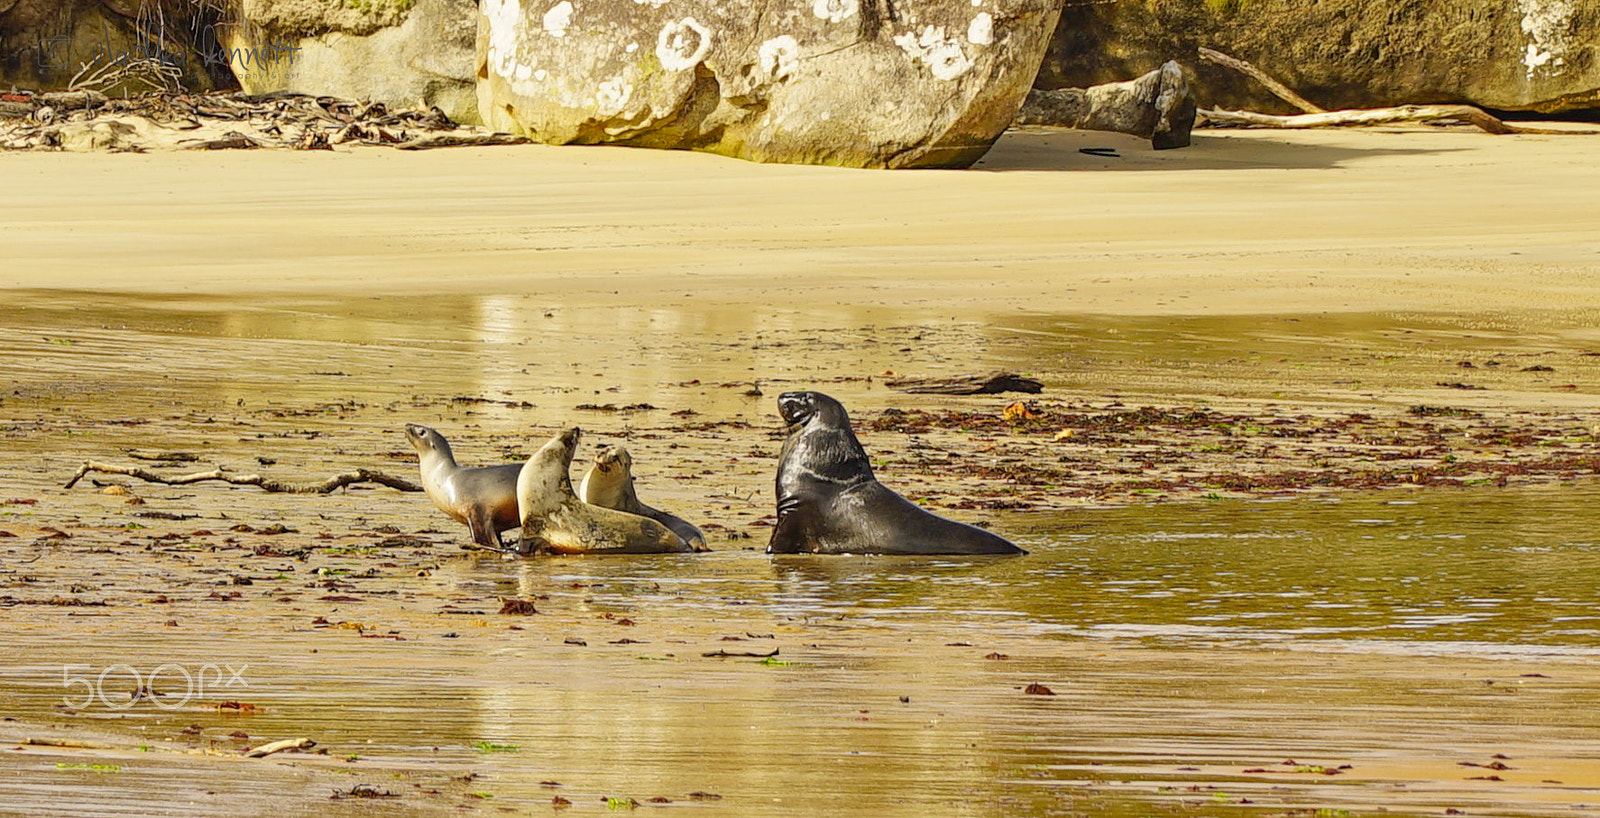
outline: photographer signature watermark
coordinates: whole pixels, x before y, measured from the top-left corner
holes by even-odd
[[[272,68],[285,61],[292,66],[303,49],[281,39],[247,47],[226,47],[230,31],[240,27],[237,22],[192,20],[188,27],[187,38],[181,39],[169,30],[164,16],[148,14],[142,2],[136,18],[135,35],[132,44],[120,43],[109,28],[102,24],[102,37],[85,39],[67,34],[38,38],[38,67],[43,74],[69,74],[81,70],[85,65],[104,63],[113,65],[152,60],[181,72],[190,61],[181,50],[170,50],[169,45],[183,42],[208,70],[214,68],[231,69],[237,76]]]
[[[206,663],[194,669],[175,663],[167,663],[157,666],[142,674],[139,669],[128,663],[117,663],[104,667],[96,674],[92,666],[62,665],[62,687],[70,692],[62,697],[65,706],[77,710],[86,710],[98,704],[110,710],[126,710],[145,702],[164,710],[176,710],[185,706],[195,697],[203,698],[207,692],[249,686],[244,677],[248,664],[239,665]],[[80,667],[87,669],[89,675],[74,675]],[[82,698],[75,698],[74,693],[80,691]]]

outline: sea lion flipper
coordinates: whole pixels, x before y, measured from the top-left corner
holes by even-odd
[[[499,547],[503,545],[499,533],[495,528],[493,517],[488,508],[480,505],[471,509],[467,522],[474,543],[492,547]]]
[[[772,554],[791,554],[804,553],[810,550],[809,544],[813,538],[809,521],[816,513],[815,509],[803,507],[799,504],[794,504],[789,508],[782,510],[770,536],[767,551]]]

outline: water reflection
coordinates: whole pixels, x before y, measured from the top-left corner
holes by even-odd
[[[954,628],[1005,627],[1060,637],[1151,640],[1166,644],[1299,644],[1307,648],[1439,651],[1444,643],[1460,643],[1453,653],[1541,652],[1597,655],[1594,626],[1600,622],[1600,588],[1588,580],[1600,569],[1600,545],[1594,540],[1600,485],[1587,483],[1568,486],[1454,491],[1398,501],[1380,493],[1333,500],[1227,501],[1012,515],[1004,524],[1034,553],[1020,558],[767,557],[749,552],[725,552],[684,565],[682,560],[564,564],[561,580],[622,589],[595,593],[595,599],[619,605],[642,601],[692,608],[745,599],[782,616],[846,616],[884,625],[921,626],[931,616]],[[543,581],[538,564],[520,567],[522,592]]]
[[[6,543],[5,595],[37,598],[88,580],[117,604],[90,612],[52,606],[2,607],[0,691],[9,711],[172,737],[193,723],[221,747],[240,723],[212,709],[60,712],[61,666],[248,664],[255,736],[311,735],[341,751],[475,772],[497,808],[548,808],[550,779],[592,810],[606,797],[725,795],[699,806],[732,815],[1150,814],[1152,804],[1211,815],[1258,803],[1517,815],[1569,811],[1567,801],[1600,800],[1592,764],[1600,691],[1598,484],[1360,495],[1272,502],[1226,501],[991,515],[995,528],[1033,552],[1015,559],[766,557],[759,539],[722,541],[713,555],[583,560],[446,559],[440,554],[315,557],[342,571],[380,570],[380,594],[332,602],[303,566],[233,550],[179,552],[129,529],[120,499],[57,488],[77,462],[123,448],[192,448],[239,463],[266,452],[321,476],[333,452],[364,462],[400,444],[396,421],[446,416],[475,434],[474,460],[494,456],[484,438],[526,442],[530,427],[572,421],[578,403],[648,403],[751,424],[737,452],[716,451],[702,467],[753,500],[716,499],[730,517],[766,513],[774,432],[768,397],[744,395],[748,383],[805,382],[884,405],[925,399],[881,394],[864,376],[892,368],[938,372],[1007,366],[1049,373],[1050,383],[1229,395],[1229,367],[1280,367],[1279,358],[1377,368],[1427,323],[1416,317],[1341,318],[1292,326],[1213,319],[1139,322],[1021,315],[986,326],[851,307],[759,311],[667,306],[574,310],[530,296],[237,303],[35,295],[0,319],[0,375],[10,379],[6,493],[45,498],[3,514],[84,524],[65,544]],[[358,495],[285,503],[245,491],[146,492],[215,525],[222,519],[281,520],[301,533],[280,542],[304,547],[382,522],[410,531],[438,524],[427,505]],[[1466,790],[1457,761],[1483,762],[1499,751],[1516,759],[1494,791]],[[123,779],[121,812],[153,812],[186,794]],[[1244,773],[1288,760],[1354,765],[1341,775]],[[257,577],[240,603],[206,600],[241,564]],[[1581,336],[1524,341],[1504,331],[1466,344],[1487,355]],[[542,613],[513,624],[494,613],[504,596],[538,600]],[[0,783],[0,802],[29,791],[24,784]],[[481,741],[520,748],[500,755],[473,749]],[[722,648],[774,657],[706,657]],[[452,396],[520,402],[447,404]],[[630,422],[605,414],[610,436]],[[1056,695],[1024,694],[1037,681]]]

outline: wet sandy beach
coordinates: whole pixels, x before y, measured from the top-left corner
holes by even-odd
[[[1153,154],[1110,134],[1012,133],[977,172],[880,173],[763,167],[696,155],[538,147],[427,154],[0,156],[7,247],[0,366],[0,641],[0,813],[361,814],[684,808],[727,814],[1203,814],[1580,815],[1600,812],[1597,544],[1600,238],[1591,225],[1600,183],[1587,138],[1365,131],[1309,134],[1202,133],[1194,150]],[[715,553],[681,558],[515,560],[461,550],[466,534],[417,495],[364,485],[330,496],[287,496],[211,483],[171,488],[108,475],[61,488],[88,458],[179,473],[216,467],[306,482],[361,465],[412,476],[404,422],[435,425],[470,465],[519,460],[563,424],[585,427],[584,459],[605,442],[628,443],[646,500],[701,523]],[[1015,560],[778,559],[763,555],[781,427],[772,399],[790,388],[817,388],[845,401],[884,481],[950,516],[986,523],[1033,552]],[[1045,381],[1024,422],[1000,419],[1016,396],[932,397],[884,389],[884,374],[939,375],[1001,368]],[[238,749],[300,736],[327,750],[239,760]],[[131,456],[174,450],[198,459],[168,468]],[[1082,146],[1118,146],[1120,160],[1078,154]],[[537,614],[500,613],[507,600],[531,602]]]

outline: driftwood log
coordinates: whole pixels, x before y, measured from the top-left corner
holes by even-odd
[[[200,140],[186,140],[178,144],[181,150],[216,150],[239,149],[254,149],[264,147],[263,143],[251,137],[235,132],[231,132],[219,138]]]
[[[1207,47],[1199,47],[1199,56],[1204,61],[1223,66],[1244,74],[1255,80],[1272,93],[1304,113],[1325,113],[1326,109],[1315,105],[1255,66],[1245,61]]]
[[[1567,135],[1598,134],[1597,130],[1554,129],[1527,127],[1509,124],[1473,106],[1467,105],[1406,105],[1389,108],[1345,110],[1311,114],[1280,116],[1257,113],[1207,109],[1200,112],[1207,121],[1214,124],[1290,129],[1305,129],[1350,126],[1362,126],[1445,120],[1460,120],[1495,135],[1519,134]]]
[[[294,738],[268,743],[244,751],[243,756],[251,758],[259,758],[289,750],[303,750],[310,749],[316,746],[316,742],[308,738]]]
[[[531,142],[529,138],[521,135],[498,133],[438,133],[420,136],[396,145],[398,150],[424,150],[440,148],[513,145],[527,144]]]
[[[1452,120],[1459,120],[1494,135],[1520,134],[1567,135],[1600,133],[1594,130],[1550,129],[1511,125],[1474,106],[1461,104],[1433,105],[1407,105],[1383,108],[1328,111],[1308,101],[1252,64],[1215,50],[1203,47],[1199,49],[1202,60],[1241,72],[1260,83],[1275,95],[1305,113],[1297,115],[1283,116],[1241,111],[1202,109],[1198,113],[1208,124],[1287,129],[1306,129]]]
[[[963,395],[1017,392],[1036,394],[1042,392],[1043,384],[1039,381],[1000,371],[978,375],[963,375],[943,377],[901,378],[884,380],[885,385],[892,389],[909,393]]]
[[[34,98],[38,103],[59,110],[72,110],[103,107],[110,100],[105,94],[91,90],[70,90],[68,91],[48,92],[40,94]]]
[[[340,488],[359,483],[376,483],[406,492],[421,492],[423,487],[410,481],[375,470],[362,468],[336,475],[318,483],[292,483],[264,478],[258,474],[231,474],[220,468],[207,471],[169,477],[136,467],[127,467],[91,461],[85,463],[65,485],[69,490],[90,472],[128,476],[163,485],[185,485],[207,481],[220,481],[235,485],[252,485],[272,493],[311,494],[328,494]]]

